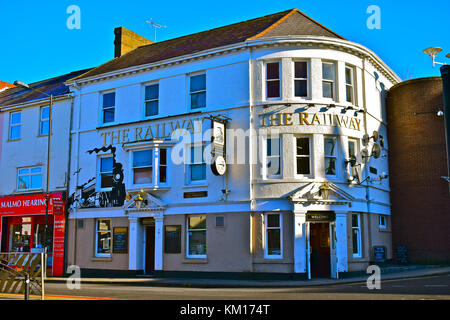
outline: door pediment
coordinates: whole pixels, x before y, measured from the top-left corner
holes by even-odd
[[[291,201],[295,203],[310,204],[322,204],[343,205],[347,205],[356,199],[333,183],[329,182],[311,182],[291,192],[287,196]]]

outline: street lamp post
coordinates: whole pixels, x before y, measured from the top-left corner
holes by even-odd
[[[45,95],[50,99],[49,108],[49,125],[47,145],[47,156],[46,189],[46,195],[45,218],[45,222],[44,237],[43,242],[45,255],[47,254],[48,240],[48,222],[49,200],[50,199],[49,192],[49,186],[50,164],[51,137],[52,127],[52,116],[53,96],[52,94],[48,94],[36,88],[32,88],[27,84],[23,82],[19,81],[15,81],[13,85],[29,90],[35,91]],[[46,275],[46,271],[45,272]]]

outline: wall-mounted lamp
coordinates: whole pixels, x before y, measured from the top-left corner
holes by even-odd
[[[354,113],[354,116],[357,117],[358,115],[358,113],[364,113],[364,110],[362,109],[358,109],[360,110],[356,110]]]
[[[343,109],[346,111],[351,110],[355,110],[357,109],[353,106],[348,106]]]
[[[431,57],[432,61],[433,69],[435,66],[435,64],[446,65],[447,65],[446,63],[436,62],[435,59],[436,55],[442,51],[442,48],[436,47],[431,47],[423,50],[423,52]],[[446,57],[449,58],[450,58],[450,54],[447,54]]]
[[[319,189],[319,194],[322,199],[327,200],[329,199],[330,194],[331,190],[327,183],[328,182],[324,182],[322,186]]]
[[[418,112],[413,112],[414,116],[426,114],[436,114],[436,116],[440,117],[444,116],[444,112],[441,110],[435,111],[436,110],[432,111]]]
[[[136,197],[134,201],[135,201],[135,205],[137,209],[140,209],[142,206],[142,204],[144,200],[141,196],[141,193],[139,193],[137,197]]]

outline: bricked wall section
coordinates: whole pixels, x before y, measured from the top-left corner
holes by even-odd
[[[135,49],[140,46],[149,44],[153,43],[153,42],[144,37],[139,35],[134,32],[123,27],[119,27],[114,29],[115,39],[114,43],[115,49],[115,57],[119,57],[130,51]]]
[[[410,263],[450,263],[450,241],[449,237],[450,215],[450,201],[448,183],[441,177],[447,175],[447,168],[444,118],[436,116],[437,110],[443,110],[442,81],[440,77],[431,77],[406,81],[391,88],[388,93],[387,102],[387,109],[389,152],[389,168],[392,210],[392,225],[394,253],[396,246],[407,246]]]

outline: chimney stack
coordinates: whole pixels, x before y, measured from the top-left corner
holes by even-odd
[[[149,44],[153,43],[153,42],[144,37],[139,35],[134,32],[123,27],[118,27],[114,29],[115,38],[114,42],[115,50],[115,58],[119,57],[130,51],[135,49],[140,46]]]

